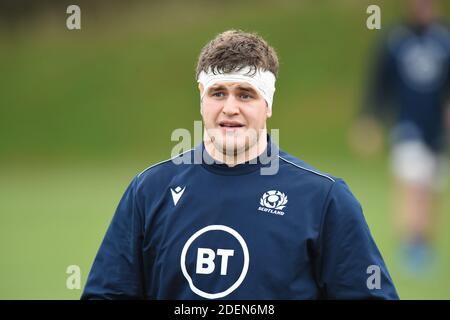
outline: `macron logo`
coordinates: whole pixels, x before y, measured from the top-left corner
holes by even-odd
[[[183,188],[183,189],[179,186],[178,186],[174,189],[170,188],[172,196],[173,202],[174,202],[174,206],[178,205],[177,204],[184,192],[186,187]]]

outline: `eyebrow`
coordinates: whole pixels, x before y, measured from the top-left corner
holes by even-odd
[[[236,90],[246,91],[255,94],[257,94],[257,91],[253,88],[251,86],[243,85],[239,85],[234,88]],[[208,89],[208,92],[211,92],[224,90],[228,90],[228,88],[223,85],[214,85]]]

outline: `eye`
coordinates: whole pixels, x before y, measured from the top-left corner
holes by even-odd
[[[225,96],[225,93],[221,91],[218,91],[214,92],[210,95],[214,97],[220,97],[218,98],[223,97]]]
[[[248,100],[253,98],[253,96],[247,93],[242,93],[240,96],[241,99],[244,100]]]

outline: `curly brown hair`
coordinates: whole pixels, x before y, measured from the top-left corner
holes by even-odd
[[[257,68],[270,71],[276,76],[278,75],[279,64],[277,55],[275,51],[262,37],[255,33],[250,33],[239,30],[229,30],[219,34],[212,40],[203,47],[199,56],[196,71],[197,78],[201,71],[208,71],[209,67],[213,72],[226,73],[240,70],[246,67],[250,67],[252,72],[256,72]]]

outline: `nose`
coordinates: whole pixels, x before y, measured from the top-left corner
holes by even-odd
[[[234,115],[239,114],[240,109],[239,106],[238,102],[233,95],[229,95],[225,101],[224,104],[222,111],[224,114],[229,115]]]

